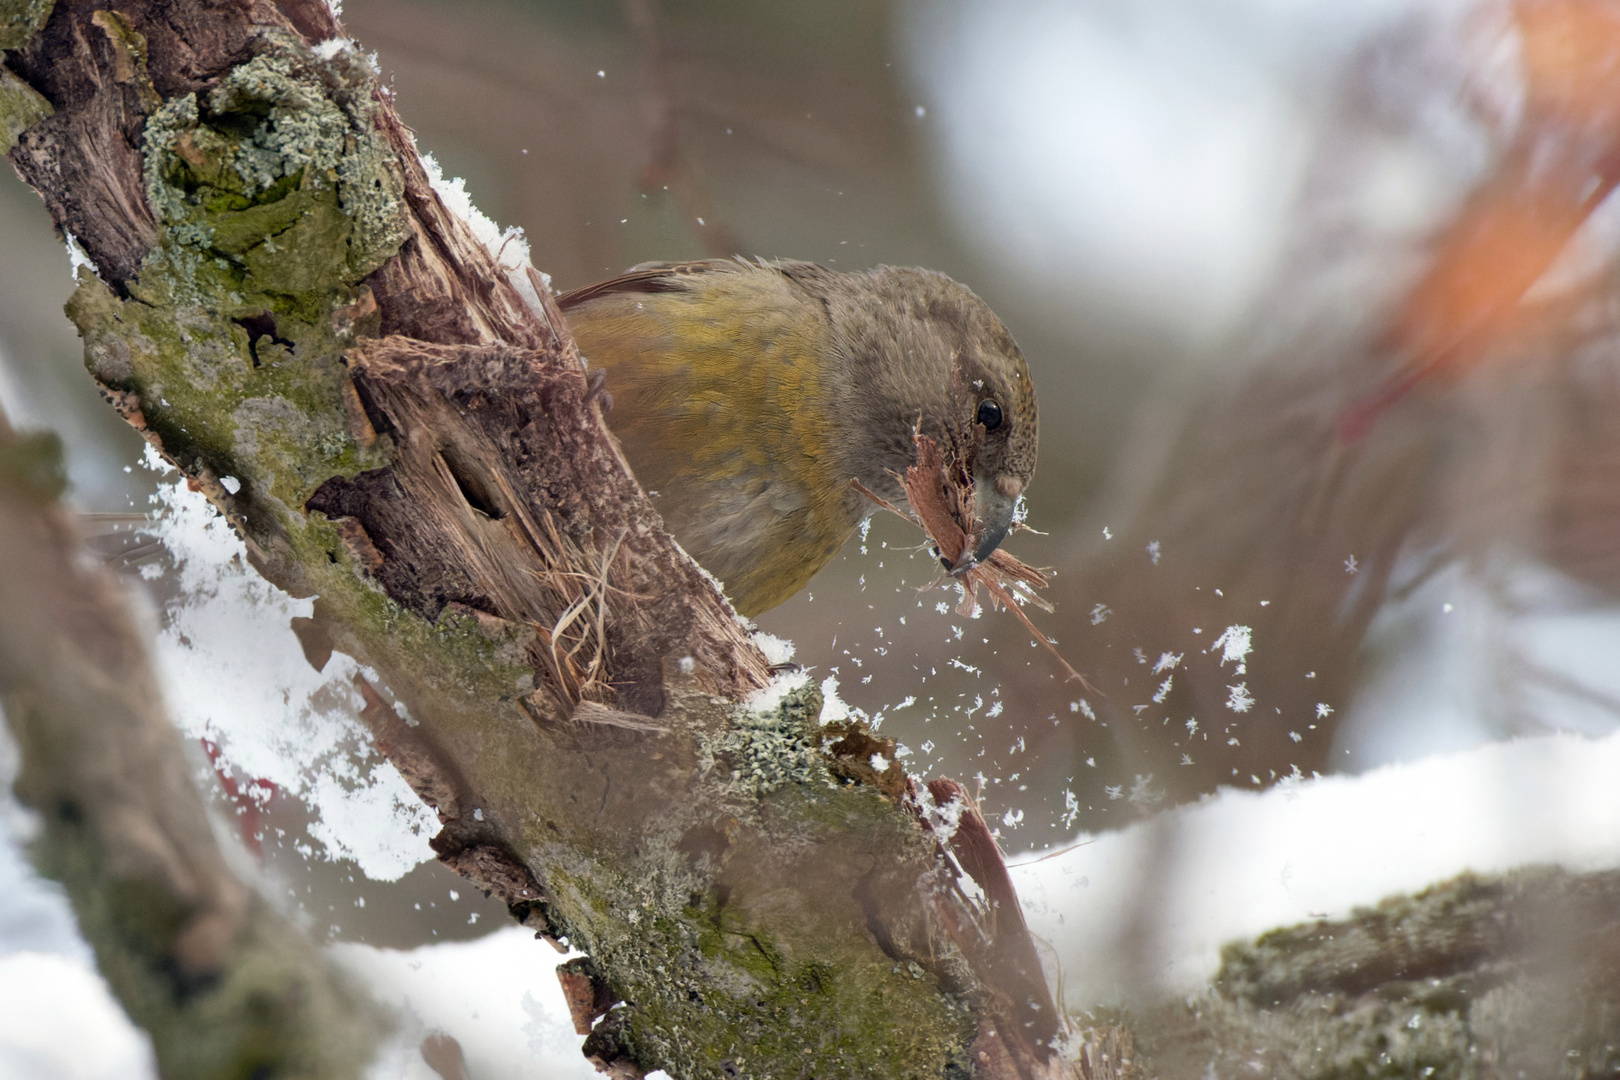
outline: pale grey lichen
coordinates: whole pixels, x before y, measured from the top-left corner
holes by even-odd
[[[318,186],[335,182],[337,167],[344,154],[350,120],[340,108],[289,54],[266,54],[231,70],[205,100],[211,115],[263,113],[264,119],[238,144],[232,164],[248,197],[258,196],[284,178],[296,176]]]
[[[730,769],[730,779],[722,781],[730,794],[750,802],[790,784],[833,783],[817,738],[817,721],[821,710],[822,694],[810,680],[784,694],[766,711],[739,707],[729,728],[705,742],[706,764],[711,768]]]
[[[145,183],[149,203],[173,245],[221,256],[252,271],[290,271],[289,260],[262,257],[255,266],[249,253],[274,256],[286,250],[276,237],[302,229],[296,239],[305,251],[335,246],[345,257],[349,277],[363,277],[393,254],[408,234],[401,197],[403,185],[390,150],[375,129],[374,77],[363,61],[347,50],[322,60],[289,34],[266,33],[266,51],[224,74],[219,85],[202,96],[187,94],[167,101],[149,117],[144,135]],[[335,214],[321,214],[322,194],[336,191]],[[302,292],[311,282],[296,280],[287,291]]]

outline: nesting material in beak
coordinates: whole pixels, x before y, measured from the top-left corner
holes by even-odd
[[[1005,496],[990,476],[980,476],[973,484],[973,498],[965,509],[972,514],[974,528],[969,529],[970,551],[968,545],[949,568],[952,576],[959,576],[974,565],[988,563],[1013,526],[1017,508],[1017,499]]]
[[[1095,692],[1085,678],[1068,663],[1021,609],[1028,602],[1050,613],[1054,608],[1034,590],[1048,586],[1047,576],[998,547],[1013,526],[1016,499],[988,483],[972,481],[961,462],[948,462],[936,441],[918,432],[912,437],[917,450],[917,462],[907,469],[903,482],[912,513],[908,515],[855,480],[850,483],[881,506],[920,525],[933,544],[949,574],[940,580],[955,580],[963,593],[957,611],[967,616],[978,614],[980,586],[984,586],[994,608],[1009,608],[1058,661],[1070,677]],[[983,522],[975,515],[981,490],[993,516]]]

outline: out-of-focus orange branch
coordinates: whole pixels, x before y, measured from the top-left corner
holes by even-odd
[[[1387,333],[1387,345],[1405,361],[1399,371],[1345,414],[1339,430],[1344,439],[1358,438],[1388,405],[1425,378],[1462,375],[1495,355],[1508,354],[1554,329],[1574,299],[1597,284],[1590,280],[1562,302],[1536,302],[1530,292],[1567,252],[1580,229],[1620,182],[1620,6],[1609,0],[1520,0],[1512,9],[1512,29],[1519,39],[1524,103],[1523,119],[1499,162],[1434,242],[1431,263],[1397,309]]]

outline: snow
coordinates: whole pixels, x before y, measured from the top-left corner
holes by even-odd
[[[0,954],[0,1080],[143,1080],[156,1075],[151,1046],[144,1032],[132,1026],[87,957],[71,957],[56,953],[27,950]]]
[[[765,656],[768,662],[773,666],[789,664],[795,654],[795,647],[792,642],[761,631],[755,631],[752,636],[752,640]]]
[[[1221,666],[1234,661],[1238,664],[1234,673],[1243,675],[1246,671],[1246,658],[1252,651],[1252,630],[1249,626],[1233,625],[1227,627],[1211,644],[1210,648],[1221,647],[1222,651],[1220,662]]]
[[[439,944],[408,950],[390,950],[349,943],[331,946],[327,954],[360,979],[377,998],[397,1012],[399,1026],[368,1074],[368,1080],[441,1080],[422,1060],[418,1047],[425,1035],[443,1031],[459,1041],[471,1076],[484,1080],[517,1080],[537,1076],[567,1080],[585,1080],[599,1076],[580,1053],[581,1036],[576,1035],[553,968],[567,959],[526,930],[513,926],[473,942]]]
[[[809,681],[809,675],[803,671],[782,671],[774,676],[766,686],[755,692],[744,701],[745,708],[758,715],[764,716],[776,713],[786,698],[806,685]]]
[[[87,269],[93,274],[99,275],[99,268],[85,251],[77,237],[70,231],[64,230],[65,244],[70,266],[70,277],[76,282],[78,278],[78,272],[81,267]]]
[[[248,564],[242,542],[202,496],[178,481],[160,487],[158,513],[151,529],[173,556],[176,597],[168,606],[166,626],[158,633],[154,653],[172,718],[187,737],[211,740],[238,778],[269,781],[283,793],[305,800],[315,819],[308,829],[330,859],[351,859],[374,881],[394,881],[420,863],[436,858],[426,842],[438,829],[436,818],[415,796],[398,772],[375,752],[356,717],[363,703],[352,681],[357,672],[378,686],[378,678],[342,654],[334,654],[322,672],[313,671],[290,627],[291,618],[312,614],[313,601],[294,599],[263,580]],[[148,467],[173,474],[147,449]]]
[[[1266,792],[1227,790],[1198,805],[1182,807],[1116,833],[1082,837],[1062,852],[1018,860],[1011,871],[1032,932],[1051,949],[1067,1000],[1075,1007],[1134,1000],[1157,993],[1183,994],[1203,984],[1218,970],[1220,945],[1271,929],[1321,918],[1338,918],[1395,893],[1415,891],[1468,870],[1490,874],[1526,865],[1555,863],[1576,872],[1620,867],[1620,801],[1613,797],[1613,777],[1620,774],[1620,732],[1597,741],[1570,733],[1528,738],[1372,770],[1364,775],[1290,780]]]
[[[1379,615],[1368,650],[1392,659],[1347,701],[1315,705],[1319,720],[1342,708],[1334,759],[1368,771],[1359,776],[1289,777],[1267,793],[1232,790],[1013,868],[1032,930],[1050,947],[1067,1000],[1080,1006],[1196,987],[1215,971],[1220,944],[1284,924],[1329,916],[1469,870],[1488,872],[1550,861],[1581,871],[1620,865],[1620,801],[1611,797],[1620,747],[1610,700],[1620,700],[1620,619],[1544,578],[1521,579],[1518,614],[1489,609],[1493,589],[1444,573]],[[955,205],[971,243],[1022,262],[1007,270],[1067,290],[1086,265],[1122,266],[1120,292],[1145,308],[1183,312],[1188,337],[1212,336],[1262,276],[1276,240],[1274,215],[1292,187],[1308,95],[1290,70],[1334,67],[1328,54],[1415,8],[1420,0],[1377,0],[1364,6],[1232,0],[1203,9],[1189,0],[1108,0],[1084,9],[1054,0],[949,0],[939,11],[915,4],[901,12]],[[351,860],[368,878],[391,882],[428,857],[433,821],[355,725],[354,661],[335,655],[322,674],[311,671],[287,623],[312,608],[263,584],[247,566],[241,546],[200,496],[166,487],[157,531],[176,556],[176,599],[156,647],[173,713],[187,735],[215,740],[238,778],[269,780],[308,806],[321,858]],[[343,943],[330,951],[406,1018],[373,1076],[433,1080],[414,1049],[426,1031],[453,1033],[478,1076],[589,1076],[550,969],[563,957],[511,927],[481,940],[394,951]],[[17,850],[32,824],[8,797],[7,741],[0,731],[0,1077],[151,1077],[149,1050],[106,993],[59,888],[34,876]],[[536,310],[526,240],[478,212],[464,186],[425,158],[432,185]],[[1210,646],[1241,680],[1253,645],[1249,627],[1229,625]],[[1529,716],[1573,730],[1504,742],[1505,715]],[[840,699],[837,670],[822,680],[824,723],[862,713]],[[1152,776],[1104,788],[1110,800],[1151,801]],[[788,663],[793,646],[763,633],[755,639],[772,663]],[[808,674],[783,673],[759,701],[806,684]],[[1528,678],[1504,688],[1502,641]],[[948,834],[962,805],[928,808]],[[1255,701],[1239,681],[1227,707],[1246,712]],[[1165,651],[1151,670],[1167,677],[1183,658]],[[1081,801],[1068,789],[1064,815],[1072,828]],[[977,676],[976,666],[936,656],[931,661]],[[1022,808],[997,815],[1008,830],[1025,820]],[[69,234],[70,261],[95,269]],[[1077,698],[1068,711],[1097,720],[1091,703]],[[1359,573],[1357,555],[1346,553],[1344,574]],[[1156,565],[1163,553],[1156,539],[1144,550]],[[1097,603],[1093,625],[1113,614]]]
[[[312,46],[312,52],[322,60],[330,60],[340,53],[352,47],[354,43],[349,38],[335,37],[317,43]]]
[[[839,696],[839,683],[837,675],[829,675],[819,684],[823,697],[823,706],[818,720],[823,725],[847,720],[851,714],[850,708]]]
[[[506,276],[508,282],[538,319],[547,323],[548,318],[529,273],[531,266],[531,250],[523,230],[516,226],[503,229],[474,205],[463,178],[446,178],[441,167],[431,154],[423,154],[421,160],[431,186],[449,211],[463,220]],[[539,276],[549,290],[550,276],[540,272]]]
[[[328,947],[327,954],[398,1015],[398,1028],[369,1072],[369,1080],[440,1080],[423,1062],[417,1048],[426,1032],[443,1031],[460,1041],[473,1075],[482,1080],[502,1080],[541,1075],[562,1080],[585,1080],[596,1075],[583,1057],[553,969],[567,958],[515,925],[472,942],[443,943],[401,952],[349,942]],[[17,765],[16,746],[0,723],[0,1080],[157,1080],[148,1036],[132,1025],[97,972],[62,888],[35,875],[18,847],[37,831],[34,817],[10,795]]]
[[[1620,801],[1611,797],[1620,753],[1613,717],[1581,713],[1584,700],[1616,692],[1620,619],[1577,587],[1530,568],[1480,585],[1461,572],[1437,575],[1380,616],[1371,638],[1406,643],[1396,666],[1375,675],[1346,709],[1346,747],[1370,741],[1384,762],[1360,776],[1291,777],[1265,793],[1232,790],[1041,858],[1020,860],[1011,870],[1026,914],[1070,1005],[1087,1006],[1192,990],[1215,973],[1221,944],[1280,926],[1328,917],[1471,870],[1486,873],[1551,862],[1579,872],[1620,866]],[[199,498],[179,486],[165,489],[161,531],[176,553],[175,583],[186,600],[158,645],[174,709],[188,731],[216,738],[245,776],[271,776],[309,802],[329,857],[342,854],[386,877],[392,859],[420,857],[384,782],[385,766],[348,772],[356,731],[341,717],[349,666],[335,656],[325,675],[311,673],[285,623],[310,608],[263,585],[246,569],[235,539]],[[402,1031],[373,1071],[374,1078],[431,1080],[414,1048],[427,1031],[445,1030],[460,1040],[479,1077],[515,1076],[537,1057],[553,1076],[589,1076],[550,971],[561,958],[526,932],[511,927],[482,940],[393,951],[342,943],[330,951],[403,1013]],[[0,804],[0,965],[0,1078],[152,1076],[144,1040],[108,998],[59,889],[29,872],[14,843],[30,835],[30,817],[7,799]],[[1567,718],[1582,730],[1503,741],[1488,719],[1490,673],[1502,665],[1488,642],[1585,688],[1580,694],[1528,699],[1547,723]],[[1422,741],[1447,709],[1468,741],[1440,748]],[[1151,776],[1106,788],[1109,799],[1153,799]],[[834,675],[827,675],[823,719],[850,715]],[[1251,652],[1246,636],[1229,628],[1217,641],[1239,663]],[[8,791],[16,751],[0,738],[0,780]],[[960,806],[925,807],[945,834]],[[64,1063],[52,1047],[97,1047]],[[997,817],[1006,830],[1025,822],[1014,807]],[[26,1001],[11,1005],[7,990],[26,985]]]

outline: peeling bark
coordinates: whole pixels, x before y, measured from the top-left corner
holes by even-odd
[[[322,2],[129,3],[114,15],[82,0],[63,0],[7,65],[55,110],[22,132],[9,157],[94,261],[68,308],[86,343],[86,364],[120,412],[232,521],[266,578],[317,603],[297,632],[314,664],[340,649],[380,672],[397,707],[366,683],[364,716],[380,748],[441,818],[440,858],[507,902],[517,920],[591,955],[588,1056],[613,1075],[878,1077],[1057,1075],[1066,1069],[1044,1040],[1058,1025],[1043,979],[1019,963],[1010,982],[977,929],[994,921],[953,887],[941,852],[904,804],[906,784],[889,742],[853,725],[818,726],[819,696],[804,678],[768,709],[739,706],[769,675],[765,660],[709,581],[672,542],[608,436],[563,323],[537,273],[486,248],[435,195],[410,138],[360,57],[310,45],[342,36]]]

